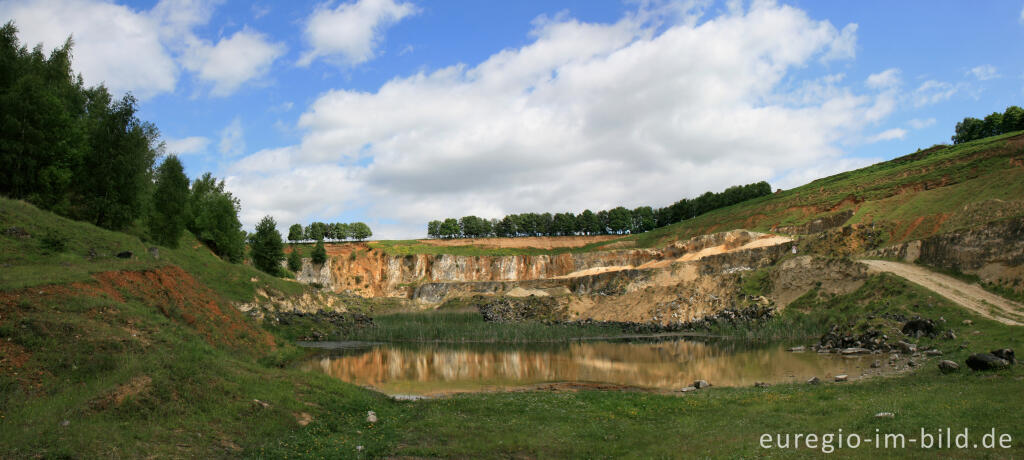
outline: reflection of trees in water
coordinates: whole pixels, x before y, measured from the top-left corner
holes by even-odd
[[[852,372],[856,367],[863,367],[860,361],[810,353],[789,353],[778,347],[731,350],[732,346],[679,340],[659,343],[631,343],[587,342],[546,349],[509,349],[472,347],[424,346],[418,348],[383,345],[363,353],[320,358],[307,364],[305,368],[319,370],[343,380],[359,384],[376,386],[397,382],[498,382],[526,384],[549,381],[589,381],[672,389],[691,383],[694,379],[706,379],[717,385],[729,386],[750,385],[757,381],[775,382],[818,375]]]

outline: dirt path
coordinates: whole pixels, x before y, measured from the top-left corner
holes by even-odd
[[[934,272],[922,267],[898,262],[875,260],[860,260],[869,267],[869,272],[888,272],[904,278],[914,283],[918,284],[943,296],[962,306],[983,316],[1008,325],[1024,325],[1024,306],[1016,302],[1009,300],[987,291],[975,284],[969,284],[955,278]]]

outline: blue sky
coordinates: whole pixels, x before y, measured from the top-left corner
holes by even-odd
[[[705,191],[761,180],[786,189],[821,176],[891,158],[949,140],[955,121],[1024,104],[1024,2],[888,2],[518,1],[514,2],[363,0],[304,2],[173,0],[110,3],[98,0],[7,1],[0,1],[0,18],[14,20],[24,41],[52,48],[72,33],[76,42],[75,66],[89,84],[104,82],[115,92],[131,91],[140,98],[140,117],[158,124],[170,152],[180,154],[190,176],[213,171],[241,200],[246,228],[268,213],[285,225],[314,221],[366,221],[380,237],[419,237],[430,219],[471,214],[494,218],[512,212],[556,212],[644,205],[662,206]]]

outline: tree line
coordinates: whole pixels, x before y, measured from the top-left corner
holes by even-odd
[[[181,235],[186,228],[224,259],[237,263],[244,258],[245,234],[238,219],[239,201],[208,173],[190,183],[179,158],[166,155],[156,126],[137,117],[137,101],[130,93],[115,99],[103,85],[85,87],[81,75],[73,74],[71,60],[73,43],[70,38],[47,57],[40,44],[30,50],[19,42],[15,25],[9,21],[0,30],[0,194],[29,202],[42,209],[112,230],[127,232],[168,247],[177,247]]]
[[[707,192],[693,199],[682,199],[666,207],[655,209],[649,206],[642,206],[631,210],[621,206],[612,209],[595,212],[588,209],[576,214],[568,212],[560,213],[528,213],[507,215],[501,219],[486,219],[471,215],[457,219],[431,220],[427,226],[427,235],[432,238],[460,238],[587,235],[641,233],[692,218],[704,213],[772,193],[770,185],[763,181],[746,185],[730,187],[719,193]]]
[[[288,240],[293,243],[301,241],[321,241],[325,240],[334,241],[343,241],[349,239],[361,241],[366,239],[372,236],[372,231],[368,225],[362,222],[348,223],[332,223],[314,222],[304,227],[297,223],[289,227]]]
[[[956,124],[954,136],[950,139],[956,144],[1015,131],[1024,130],[1024,109],[1018,106],[1010,106],[1002,113],[994,112],[982,119],[967,117]]]

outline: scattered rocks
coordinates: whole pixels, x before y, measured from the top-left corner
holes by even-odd
[[[815,385],[820,383],[820,379],[816,376],[811,378],[805,382],[808,384]]]
[[[880,412],[874,415],[875,418],[891,418],[889,419],[895,418],[895,414],[891,412]]]
[[[852,332],[837,325],[831,328],[830,331],[823,335],[819,341],[818,345],[814,347],[817,352],[838,352],[848,349],[863,349],[869,352],[877,350],[884,351],[888,351],[891,347],[887,344],[888,336],[883,333],[879,330],[875,329],[856,335]]]
[[[1016,364],[1015,354],[1013,350],[1008,348],[989,351],[991,354],[1007,361],[1011,364]]]
[[[378,418],[375,412],[376,411],[368,411],[367,413],[367,417],[366,419],[367,423],[376,423],[378,422]]]
[[[996,370],[1008,368],[1010,366],[1010,362],[1004,359],[989,353],[977,353],[968,357],[966,361],[967,366],[973,370],[979,371]]]
[[[554,298],[548,297],[526,296],[528,297],[496,297],[478,305],[478,309],[485,322],[515,322],[529,320],[537,320],[558,321],[564,319],[565,313]]]
[[[844,382],[848,381],[848,375],[846,374],[839,374],[841,375],[836,375],[834,379],[835,381],[836,382]]]
[[[805,350],[805,346],[796,346],[794,347],[788,348],[787,351],[792,352],[804,352]]]
[[[705,380],[697,380],[691,385],[694,387],[698,389],[704,389],[710,387],[712,385]]]
[[[956,362],[949,360],[943,360],[938,362],[938,367],[943,374],[956,372],[960,370],[960,366]]]

